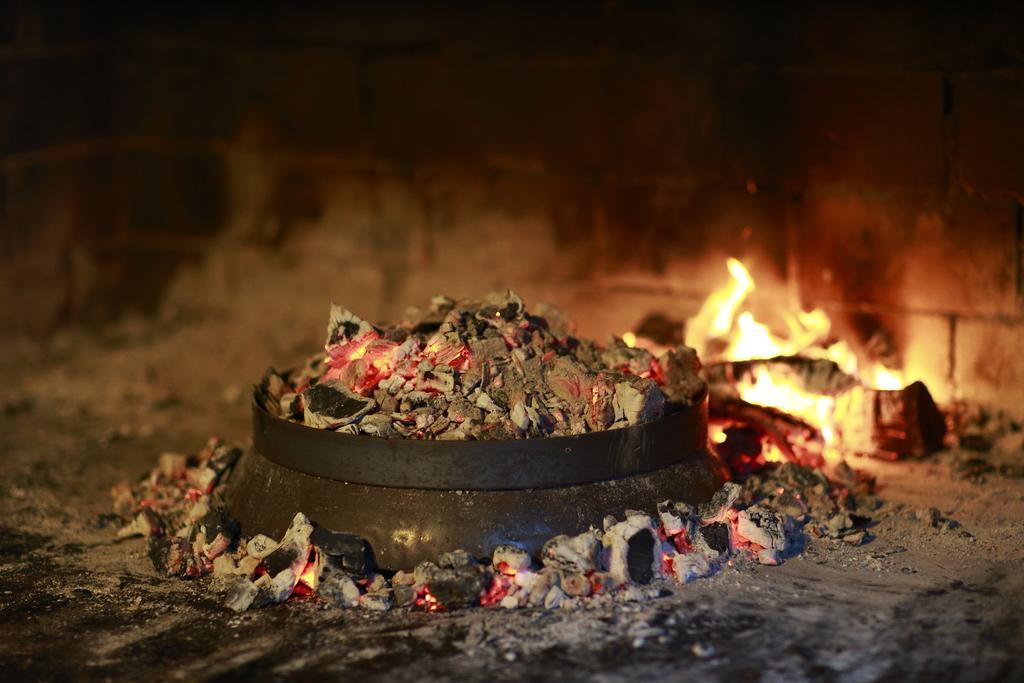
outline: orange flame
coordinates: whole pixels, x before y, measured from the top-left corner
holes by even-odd
[[[832,360],[846,373],[855,376],[866,386],[881,389],[898,389],[904,386],[903,374],[877,363],[864,364],[846,342],[827,343],[832,321],[821,308],[810,311],[780,311],[786,327],[786,334],[777,334],[742,307],[748,295],[756,289],[754,281],[746,267],[738,259],[730,258],[726,264],[732,280],[729,284],[711,293],[696,316],[687,325],[686,343],[695,348],[707,360],[726,360],[735,361],[770,358],[783,355],[801,355]],[[835,398],[806,392],[788,380],[772,376],[765,367],[754,369],[752,378],[742,381],[738,386],[740,397],[747,402],[779,409],[803,419],[820,430],[826,445],[825,453],[827,461],[839,458],[834,448],[834,420]],[[776,448],[765,453],[767,461],[783,460],[782,453]],[[711,358],[712,341],[725,350]]]
[[[730,258],[726,264],[732,280],[728,285],[711,293],[696,316],[688,321],[686,342],[706,358],[711,341],[725,342],[725,350],[718,359],[735,361],[770,358],[781,355],[805,355],[832,360],[847,374],[855,375],[868,387],[883,389],[898,389],[904,386],[903,374],[877,363],[864,364],[846,342],[826,343],[831,327],[831,320],[823,310],[801,311],[781,311],[780,316],[787,327],[785,335],[777,335],[765,324],[757,320],[750,311],[741,309],[749,294],[756,289],[754,281],[746,267],[738,259]]]

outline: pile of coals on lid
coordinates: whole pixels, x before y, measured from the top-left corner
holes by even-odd
[[[477,558],[462,550],[441,553],[435,563],[425,562],[408,571],[386,574],[375,569],[371,547],[358,535],[321,527],[299,511],[280,540],[261,535],[246,537],[224,508],[223,499],[241,449],[213,439],[196,455],[164,453],[151,473],[135,485],[124,483],[113,489],[115,512],[126,521],[119,537],[147,537],[153,566],[163,575],[208,581],[211,589],[223,594],[226,606],[238,611],[281,603],[297,596],[337,608],[444,610],[476,606],[510,608],[529,607],[573,609],[612,600],[635,600],[659,595],[668,582],[686,583],[739,561],[774,565],[804,549],[805,532],[860,543],[868,520],[851,513],[857,508],[851,488],[831,482],[820,473],[791,463],[769,467],[743,484],[727,482],[708,503],[696,506],[665,500],[648,510],[627,510],[621,519],[607,517],[601,526],[573,536],[552,537],[535,557],[512,545],[497,546],[489,558]]]
[[[426,310],[410,309],[398,325],[376,326],[337,306],[331,308],[325,351],[314,355],[300,368],[280,373],[270,368],[257,388],[257,400],[269,413],[313,427],[353,434],[424,439],[503,439],[584,434],[657,420],[674,407],[701,401],[706,389],[695,350],[681,345],[656,357],[644,348],[633,348],[616,337],[606,346],[573,336],[572,324],[557,310],[540,304],[531,314],[512,291],[475,300],[458,301],[436,296]]]

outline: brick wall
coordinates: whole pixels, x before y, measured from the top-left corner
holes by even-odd
[[[107,151],[110,135],[108,63],[103,46],[106,30],[84,7],[51,2],[7,2],[0,9],[0,201],[0,285],[4,304],[0,308],[0,328],[35,331],[49,329],[54,321],[81,313],[88,297],[89,246],[109,236],[112,200],[110,158]]]
[[[500,2],[469,12],[414,3],[352,5],[264,3],[244,8],[190,4],[161,9],[115,4],[24,2],[7,8],[0,33],[4,77],[20,95],[1,115],[5,270],[23,286],[23,304],[5,307],[6,320],[24,326],[24,297],[49,304],[33,308],[32,329],[134,309],[153,310],[183,266],[232,251],[289,257],[307,285],[384,317],[438,290],[465,294],[508,284],[567,306],[591,333],[624,329],[655,308],[685,316],[721,278],[725,255],[746,257],[769,296],[825,307],[853,337],[883,329],[908,366],[944,399],[960,397],[1015,407],[1024,406],[1022,227],[1024,176],[1024,11],[1011,4],[953,10],[908,3],[856,3],[777,9],[752,3],[580,3],[541,10]]]

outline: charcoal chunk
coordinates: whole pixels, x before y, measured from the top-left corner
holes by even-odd
[[[372,326],[349,311],[332,303],[329,316],[326,345],[330,346],[364,335],[372,330]]]
[[[266,557],[263,562],[270,574],[275,576],[285,569],[290,568],[298,563],[306,555],[306,551],[298,548],[293,545],[289,544],[280,546]]]
[[[303,392],[304,418],[306,424],[315,428],[332,429],[353,423],[376,407],[375,401],[352,392],[339,380],[328,380],[314,385]]]
[[[476,559],[466,551],[461,548],[441,554],[438,558],[437,564],[442,568],[458,568],[474,566],[477,564]]]
[[[599,568],[600,542],[595,531],[591,530],[575,536],[559,535],[548,540],[542,548],[541,553],[542,562],[547,567],[551,567],[567,573],[585,573],[593,571]]]
[[[233,542],[238,538],[240,531],[239,523],[227,513],[225,509],[219,507],[215,507],[210,509],[201,521],[201,526],[205,532],[206,539],[209,543],[219,535],[223,536],[230,541]]]
[[[417,584],[427,587],[432,595],[446,608],[454,609],[479,605],[480,596],[486,585],[484,573],[480,567],[472,564],[443,567],[425,561],[417,566],[415,572]]]
[[[605,559],[609,574],[618,582],[622,584],[633,583],[648,584],[660,570],[659,564],[660,556],[659,550],[660,544],[651,518],[644,513],[627,514],[627,520],[612,525],[607,529],[602,539],[605,550]]]
[[[630,377],[628,380],[616,383],[613,404],[616,420],[624,420],[627,424],[632,425],[655,420],[663,416],[665,405],[665,396],[654,381],[638,377]]]
[[[759,505],[754,505],[739,513],[737,524],[737,533],[749,541],[768,549],[783,551],[787,550],[787,539],[784,526],[784,520],[774,511]]]
[[[215,447],[207,464],[216,474],[216,479],[214,484],[220,483],[233,468],[242,454],[242,449],[236,446],[232,446],[222,443]]]
[[[627,553],[627,569],[631,580],[642,585],[648,584],[654,577],[654,572],[652,568],[654,561],[657,544],[654,534],[648,529],[643,529],[629,538]]]
[[[742,490],[740,486],[733,482],[726,482],[713,496],[711,500],[698,506],[698,515],[703,522],[720,521],[724,521],[724,517],[739,497]]]
[[[309,540],[322,552],[326,562],[351,574],[358,575],[365,575],[372,572],[374,568],[374,560],[371,548],[366,540],[360,536],[351,533],[334,531],[320,526],[315,526]]]
[[[679,346],[662,355],[659,360],[664,376],[664,391],[669,400],[684,405],[692,405],[703,397],[707,390],[707,383],[700,377],[701,364],[696,351],[692,348],[685,346]]]
[[[313,525],[303,513],[297,513],[293,518],[292,523],[286,531],[279,546],[264,559],[264,564],[270,574],[275,577],[286,568],[290,568],[297,579],[306,565],[310,552],[310,537],[314,529]]]
[[[330,605],[344,608],[358,606],[360,597],[360,591],[358,586],[347,573],[326,563],[321,574],[318,592]]]
[[[703,539],[711,549],[719,553],[724,553],[728,552],[730,547],[729,528],[727,524],[723,523],[713,523],[700,527],[700,533]]]
[[[257,385],[254,392],[256,400],[263,408],[276,415],[280,413],[280,401],[282,397],[288,390],[288,384],[281,375],[273,367],[269,367],[265,372],[259,383]]]

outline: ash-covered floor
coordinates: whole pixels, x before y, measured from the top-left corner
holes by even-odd
[[[354,677],[360,680],[514,680],[891,681],[920,680],[967,681],[1024,680],[1022,609],[1024,602],[1024,480],[993,471],[966,478],[957,464],[965,454],[945,452],[922,462],[854,461],[877,476],[883,505],[874,515],[873,539],[858,548],[836,540],[810,540],[805,553],[776,568],[743,563],[685,586],[665,584],[663,597],[643,602],[596,602],[576,611],[479,609],[445,614],[325,610],[309,599],[236,615],[201,583],[158,577],[140,539],[115,542],[116,523],[104,526],[114,482],[146,473],[163,450],[195,451],[212,433],[243,442],[248,436],[246,388],[268,363],[301,357],[321,334],[241,337],[237,319],[180,316],[114,326],[101,333],[68,332],[45,342],[7,340],[0,349],[0,425],[0,678],[6,680],[236,679]],[[931,507],[960,525],[932,525]],[[1019,453],[986,453],[987,461],[1022,457]]]

